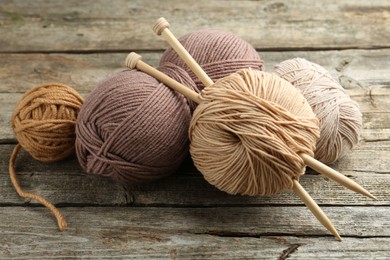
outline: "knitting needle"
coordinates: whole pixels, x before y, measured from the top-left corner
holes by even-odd
[[[306,154],[300,154],[300,157],[303,159],[304,163],[316,171],[337,182],[341,185],[351,190],[371,198],[375,200],[379,200],[376,197],[357,183],[340,173],[336,171],[330,167],[313,158]]]
[[[133,69],[138,69],[152,76],[158,80],[163,83],[182,94],[186,96],[195,102],[200,103],[201,101],[200,94],[196,93],[195,91],[191,90],[182,84],[174,80],[168,76],[147,64],[142,61],[141,56],[133,52],[127,56],[125,63],[128,68]],[[299,183],[299,182],[293,179],[293,191],[300,197],[307,207],[311,210],[314,215],[336,238],[336,239],[341,240],[340,236],[331,222],[324,212],[320,208],[310,196]],[[189,96],[188,94],[192,92]]]
[[[145,63],[141,59],[142,57],[138,54],[132,51],[127,57],[125,63],[126,66],[131,69],[138,69],[152,76],[168,86],[173,89],[190,99],[198,104],[201,102],[201,96],[197,93],[184,85],[171,78],[165,74]]]
[[[162,17],[157,20],[153,26],[153,30],[157,35],[161,35],[168,43],[178,54],[185,62],[206,87],[213,85],[214,83],[188,52],[177,39],[168,28],[169,28],[170,24],[168,22],[165,18]]]
[[[293,180],[293,190],[310,210],[320,223],[324,226],[335,236],[337,240],[341,241],[341,238],[339,234],[335,228],[330,220],[322,210],[301,185],[297,180]]]
[[[154,23],[153,30],[157,35],[161,35],[186,63],[193,71],[199,79],[203,82],[206,87],[210,86],[214,83],[185,49],[182,45],[169,30],[169,23],[165,18],[161,17]],[[376,200],[378,199],[368,191],[358,184],[352,180],[346,177],[342,174],[336,171],[322,163],[307,155],[301,153],[301,157],[308,166],[338,183],[343,186],[351,190]]]

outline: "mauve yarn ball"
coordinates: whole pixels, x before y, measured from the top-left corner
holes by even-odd
[[[264,65],[259,55],[253,47],[247,42],[235,34],[212,29],[202,29],[188,34],[178,39],[184,47],[191,55],[194,59],[214,82],[219,79],[230,75],[241,69],[248,68],[263,70]],[[172,48],[168,48],[164,53],[160,61],[159,67],[170,68],[173,73],[176,71],[182,76],[185,71],[195,83],[198,90],[202,90],[204,85]],[[168,72],[169,76],[177,79],[177,75],[172,74]]]
[[[95,90],[89,95],[81,109],[77,120],[76,133],[76,152],[82,168],[88,173],[111,177],[125,184],[130,183],[146,182],[164,177],[174,172],[187,155],[188,147],[188,140],[187,133],[192,111],[183,96],[173,91],[152,77],[142,72],[135,70],[127,70],[116,74],[101,82]]]
[[[296,58],[284,61],[275,67],[275,73],[297,87],[306,98],[320,122],[320,127],[321,135],[317,142],[317,146],[315,152],[315,158],[324,163],[330,164],[342,157],[358,143],[362,127],[362,115],[356,102],[352,100],[342,87],[331,75],[326,69],[319,65],[301,58]]]

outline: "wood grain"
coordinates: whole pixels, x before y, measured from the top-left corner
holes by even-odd
[[[123,186],[108,179],[96,176],[85,175],[74,157],[59,163],[47,164],[38,162],[22,151],[18,159],[16,169],[22,185],[25,189],[44,196],[56,204],[63,205],[82,205],[87,206],[98,205],[179,206],[197,206],[260,205],[302,205],[301,201],[291,192],[287,192],[271,197],[232,196],[220,191],[206,182],[189,160],[185,163],[176,174],[165,179],[147,184],[127,186]],[[389,163],[377,152],[370,152],[372,156],[372,167],[364,171],[361,162],[362,158],[358,157],[354,160],[347,158],[342,160],[334,168],[351,178],[378,197],[378,201],[371,200],[359,194],[355,193],[320,175],[315,174],[309,169],[307,175],[301,178],[301,183],[316,201],[321,205],[390,205],[390,192]],[[13,189],[8,176],[8,159],[0,162],[0,191],[0,205],[37,205],[37,202],[20,198]],[[3,145],[0,154],[2,158],[8,158],[13,146],[9,145]],[[384,161],[383,167],[387,172],[379,172],[378,161]],[[359,150],[351,154],[367,154],[367,150]],[[343,170],[352,167],[360,167],[359,170]],[[348,164],[343,160],[349,160]]]
[[[124,61],[130,49],[129,47],[125,53],[118,53],[68,54],[0,54],[0,82],[0,92],[8,93],[25,92],[33,86],[45,82],[58,81],[76,88],[79,92],[87,94],[95,87],[97,83],[111,74],[124,69]],[[264,60],[266,65],[266,71],[272,71],[275,65],[287,59],[301,57],[324,66],[334,77],[340,81],[344,88],[349,89],[366,90],[368,94],[371,89],[375,89],[374,94],[380,95],[380,91],[385,91],[390,85],[390,50],[386,49],[379,50],[355,50],[333,51],[303,51],[281,52],[258,52]],[[144,61],[157,68],[162,52],[140,52]],[[373,103],[378,105],[380,102]]]
[[[69,221],[70,228],[63,233],[57,231],[49,214],[43,208],[25,208],[11,207],[4,208],[0,218],[0,257],[26,257],[30,258],[49,257],[95,257],[104,258],[114,256],[128,258],[218,258],[275,258],[282,255],[283,251],[295,244],[299,245],[299,249],[291,255],[300,258],[314,258],[323,256],[343,258],[385,256],[389,254],[389,221],[387,208],[377,207],[372,216],[367,216],[367,208],[361,207],[323,208],[332,219],[343,237],[343,242],[337,242],[313,219],[307,209],[299,207],[233,208],[203,208],[183,209],[161,208],[60,208]],[[384,237],[375,237],[379,232]],[[375,226],[371,223],[375,217]],[[370,224],[370,228],[364,227]]]
[[[389,259],[390,252],[390,96],[390,2],[385,0],[370,1],[332,0],[326,2],[297,0],[287,1],[233,1],[210,0],[189,1],[95,0],[44,1],[2,0],[0,6],[0,259],[84,258],[168,259]],[[181,36],[195,30],[210,27],[235,33],[254,45],[265,62],[267,71],[273,71],[273,66],[286,59],[301,57],[324,66],[359,104],[365,118],[362,139],[354,150],[331,167],[350,177],[376,195],[380,200],[374,201],[349,191],[309,169],[300,181],[333,222],[344,239],[340,244],[317,221],[291,191],[271,197],[230,196],[209,185],[189,160],[173,175],[163,180],[141,185],[124,186],[111,180],[83,174],[75,156],[61,162],[48,164],[37,162],[24,152],[19,153],[16,169],[22,185],[28,191],[35,192],[54,202],[65,215],[69,223],[69,230],[64,233],[58,232],[53,218],[47,210],[35,202],[22,199],[15,193],[8,176],[8,160],[16,141],[9,122],[13,108],[24,92],[35,85],[52,81],[71,85],[85,97],[106,77],[124,69],[123,63],[129,51],[137,51],[143,56],[143,60],[156,67],[167,44],[153,33],[151,27],[154,21],[161,16],[167,17],[174,35]]]
[[[142,50],[163,49],[167,45],[152,33],[151,26],[158,17],[165,16],[170,22],[174,33],[179,36],[198,29],[210,27],[235,33],[241,36],[259,49],[283,50],[288,49],[334,49],[357,48],[382,48],[390,46],[390,32],[389,19],[390,3],[385,0],[370,2],[350,0],[331,0],[324,4],[320,2],[307,2],[299,0],[287,1],[234,1],[202,0],[191,2],[176,0],[165,1],[163,5],[157,0],[144,1],[140,0],[116,0],[107,2],[103,0],[69,0],[65,2],[58,0],[53,1],[37,0],[33,5],[23,0],[3,0],[0,11],[1,18],[0,29],[0,52],[44,52],[85,51]]]

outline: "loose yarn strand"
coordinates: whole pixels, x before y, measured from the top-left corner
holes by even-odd
[[[64,217],[56,207],[51,203],[44,198],[36,194],[25,192],[21,187],[15,171],[15,163],[17,156],[17,155],[21,148],[21,144],[17,144],[14,149],[10,158],[9,163],[9,172],[11,181],[15,189],[19,195],[20,196],[26,198],[33,199],[37,201],[49,209],[51,213],[55,216],[60,231],[64,231],[67,227],[67,223]]]

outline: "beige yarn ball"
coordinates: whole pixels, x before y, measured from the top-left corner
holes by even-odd
[[[320,129],[321,135],[317,142],[317,148],[315,151],[315,158],[324,163],[330,164],[342,157],[354,147],[358,143],[362,128],[362,115],[356,102],[352,100],[342,87],[331,75],[326,69],[319,65],[300,58],[286,60],[275,67],[275,73],[289,82],[299,89],[310,105],[320,122]]]
[[[219,80],[213,85],[203,90],[201,96],[202,101],[194,112],[189,131],[191,143],[190,152],[195,165],[202,173],[207,181],[221,190],[231,194],[256,195],[272,195],[293,187],[293,179],[298,179],[305,172],[305,164],[299,155],[303,153],[312,156],[319,133],[318,121],[309,104],[299,91],[288,82],[273,74],[251,69],[245,69]]]

